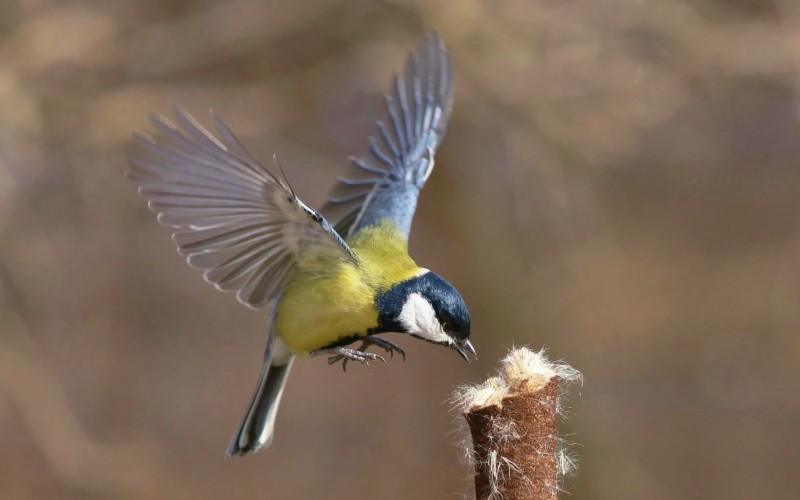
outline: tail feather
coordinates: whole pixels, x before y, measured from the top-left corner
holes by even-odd
[[[227,449],[226,456],[243,455],[249,452],[256,452],[269,446],[273,437],[275,421],[279,404],[294,358],[292,355],[289,359],[274,360],[266,359],[261,371],[258,382],[247,411],[244,416]],[[280,362],[280,364],[272,364],[272,362]]]

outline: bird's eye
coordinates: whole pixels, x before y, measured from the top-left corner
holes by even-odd
[[[445,321],[441,323],[442,329],[447,332],[448,330],[449,332],[451,328],[451,324],[450,323]]]

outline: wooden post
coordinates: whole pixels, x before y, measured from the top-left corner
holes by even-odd
[[[472,445],[468,455],[475,468],[476,499],[535,499],[550,500],[557,499],[560,479],[570,468],[572,463],[562,448],[557,431],[558,418],[561,408],[560,398],[567,384],[581,381],[581,374],[566,364],[549,362],[543,352],[536,352],[523,347],[512,350],[501,363],[498,376],[489,378],[482,384],[460,388],[456,394],[456,400],[469,426]]]

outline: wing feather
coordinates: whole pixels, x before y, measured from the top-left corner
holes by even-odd
[[[319,251],[333,259],[357,262],[356,256],[322,216],[297,198],[285,180],[272,174],[251,155],[218,116],[212,110],[211,119],[217,134],[212,134],[187,112],[177,109],[175,115],[177,125],[159,115],[150,116],[159,135],[134,134],[134,145],[129,155],[131,166],[126,175],[138,184],[140,193],[148,202],[149,209],[157,213],[159,222],[175,229],[173,239],[190,266],[204,270],[204,278],[220,290],[236,292],[239,301],[253,308],[261,307],[279,296],[295,263],[305,252]]]
[[[392,219],[407,238],[418,195],[433,167],[433,155],[445,134],[452,106],[452,86],[451,69],[446,51],[438,35],[432,32],[426,37],[418,50],[410,55],[403,74],[394,77],[390,94],[385,98],[386,120],[376,122],[377,133],[369,139],[367,154],[361,158],[351,158],[349,167],[332,192],[323,211],[332,219],[338,221],[336,228],[339,233],[346,236],[386,218]]]

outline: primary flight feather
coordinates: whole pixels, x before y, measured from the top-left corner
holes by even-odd
[[[404,74],[395,76],[391,94],[386,97],[386,117],[377,123],[378,133],[369,138],[368,154],[361,158],[351,158],[350,165],[334,189],[324,210],[332,218],[340,221],[336,227],[340,234],[347,236],[383,218],[391,218],[403,234],[408,237],[419,191],[432,171],[434,160],[433,156],[446,131],[452,107],[453,97],[452,75],[447,55],[437,35],[431,34],[426,37],[418,51],[410,54]]]
[[[190,265],[203,270],[205,279],[220,290],[235,292],[238,300],[252,309],[270,305],[270,329],[261,373],[249,407],[226,452],[230,456],[261,450],[271,442],[278,405],[294,358],[327,354],[331,362],[384,360],[366,349],[370,346],[404,354],[400,347],[377,334],[398,332],[455,349],[465,359],[476,352],[469,341],[470,325],[469,313],[459,292],[441,277],[417,265],[408,255],[407,241],[418,196],[434,165],[434,154],[446,131],[453,95],[451,70],[447,54],[437,34],[430,34],[410,57],[403,74],[396,77],[386,103],[386,118],[377,123],[377,132],[369,141],[367,155],[354,159],[334,189],[324,211],[338,222],[335,230],[322,215],[299,199],[282,176],[277,176],[252,157],[225,124],[211,111],[215,134],[207,130],[185,111],[175,110],[175,124],[160,116],[152,116],[157,135],[135,134],[127,175],[139,185],[139,191],[161,223],[175,229],[173,238]],[[362,342],[356,350],[347,346],[356,341]]]

